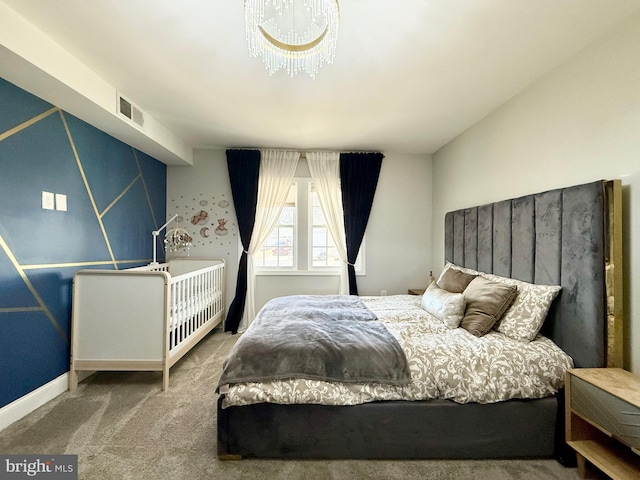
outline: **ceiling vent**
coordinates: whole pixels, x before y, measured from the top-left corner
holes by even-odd
[[[118,93],[117,98],[117,110],[118,114],[126,119],[131,123],[139,127],[140,128],[144,128],[144,117],[145,115],[143,111],[129,100]]]

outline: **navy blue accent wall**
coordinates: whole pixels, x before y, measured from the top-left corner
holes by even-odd
[[[166,165],[0,78],[0,408],[69,371],[70,324],[73,274],[84,268],[122,269],[146,263],[152,259],[152,232],[166,222]],[[42,209],[42,191],[67,195],[67,211]]]

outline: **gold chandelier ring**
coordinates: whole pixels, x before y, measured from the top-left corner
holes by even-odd
[[[321,34],[315,39],[305,44],[290,44],[282,42],[278,40],[269,34],[262,26],[258,26],[259,30],[265,39],[274,46],[286,51],[294,53],[297,52],[302,52],[310,50],[320,44],[326,36],[330,27],[327,25]]]

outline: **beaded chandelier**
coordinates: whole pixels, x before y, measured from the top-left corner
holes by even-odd
[[[282,68],[291,76],[303,71],[313,78],[322,64],[331,64],[334,59],[338,35],[339,9],[337,0],[245,0],[245,13],[246,33],[250,55],[254,57],[262,56],[265,66],[271,75]]]

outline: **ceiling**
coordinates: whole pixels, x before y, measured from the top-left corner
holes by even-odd
[[[340,0],[340,31],[334,64],[321,67],[314,81],[304,73],[292,78],[281,70],[270,77],[261,59],[249,57],[245,35],[242,0],[2,0],[193,148],[248,147],[379,151],[422,154],[432,153],[538,79],[640,9],[639,0]]]

